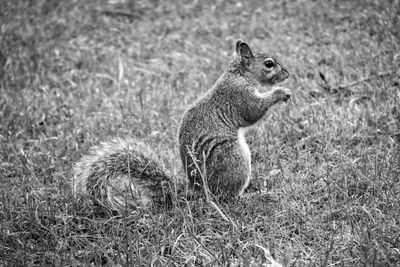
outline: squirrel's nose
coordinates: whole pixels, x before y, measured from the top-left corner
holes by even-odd
[[[289,72],[285,69],[282,70],[284,79],[288,78],[289,76]]]

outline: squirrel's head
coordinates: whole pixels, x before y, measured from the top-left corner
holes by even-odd
[[[276,58],[266,53],[262,52],[253,53],[250,48],[248,44],[241,40],[236,41],[236,51],[239,58],[242,69],[247,72],[251,73],[253,77],[263,85],[273,85],[282,81],[289,77],[289,73],[281,64]]]

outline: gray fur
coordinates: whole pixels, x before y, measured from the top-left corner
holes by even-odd
[[[73,187],[75,195],[87,194],[98,203],[115,210],[121,209],[126,203],[131,206],[144,206],[161,205],[167,201],[170,201],[173,188],[172,179],[166,172],[162,164],[155,153],[145,144],[137,140],[115,138],[92,148],[89,154],[83,157],[75,166],[74,170]]]
[[[253,53],[248,45],[240,39],[236,45],[237,54],[209,92],[192,104],[186,111],[181,122],[179,132],[179,147],[181,159],[189,181],[189,188],[194,189],[201,189],[205,180],[212,194],[230,197],[241,196],[249,183],[251,176],[251,165],[250,152],[244,138],[244,129],[260,120],[271,106],[281,101],[286,101],[291,95],[290,90],[282,87],[276,88],[264,93],[260,93],[263,86],[270,86],[286,79],[289,74],[275,58],[265,53]],[[160,205],[171,200],[174,185],[171,176],[167,174],[157,156],[148,146],[134,139],[113,139],[94,148],[76,164],[74,170],[73,187],[76,194],[87,194],[96,202],[114,209],[122,209],[126,204],[134,206],[145,206]],[[266,68],[266,59],[275,63],[274,67]],[[185,185],[179,185],[179,190]]]
[[[179,131],[179,141],[180,155],[189,180],[189,187],[197,189],[202,188],[204,177],[212,194],[229,197],[240,196],[248,185],[251,174],[251,164],[247,144],[240,141],[240,129],[253,125],[262,118],[270,107],[281,101],[286,101],[291,95],[290,90],[285,88],[276,88],[266,93],[260,93],[263,86],[273,85],[286,79],[289,74],[275,58],[265,53],[259,53],[253,54],[247,44],[240,40],[236,44],[237,56],[232,60],[227,69],[217,81],[211,90],[189,107],[184,114]],[[265,59],[272,59],[276,64],[274,68],[268,70],[264,65]]]

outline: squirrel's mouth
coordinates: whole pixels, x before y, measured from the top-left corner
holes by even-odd
[[[280,73],[276,75],[271,78],[271,83],[274,84],[281,82],[285,80],[289,77],[289,72],[287,70],[283,69]]]

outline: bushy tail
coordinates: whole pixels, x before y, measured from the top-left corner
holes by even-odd
[[[159,206],[167,204],[171,201],[175,186],[172,177],[166,173],[163,165],[156,154],[145,144],[139,141],[132,139],[123,139],[118,138],[102,143],[98,146],[92,148],[89,154],[85,156],[75,165],[73,179],[73,188],[75,195],[88,195],[96,202],[114,210],[120,210],[128,206]]]

